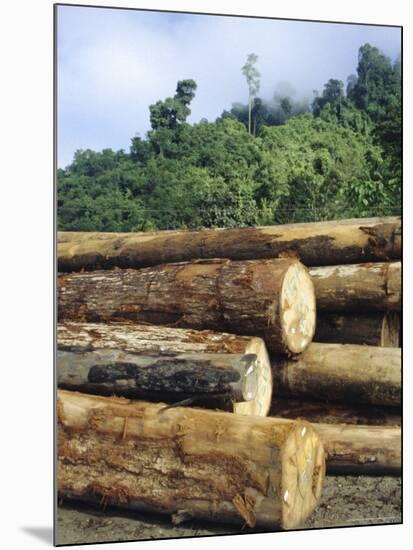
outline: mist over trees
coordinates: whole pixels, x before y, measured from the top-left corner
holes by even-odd
[[[346,83],[331,78],[311,102],[295,100],[295,91],[286,83],[280,83],[270,101],[259,97],[260,75],[256,66],[258,57],[251,53],[242,69],[250,97],[247,104],[235,103],[212,123],[204,119],[192,126],[187,121],[198,84],[192,79],[178,81],[175,95],[148,106],[151,128],[144,140],[139,135],[132,138],[129,152],[106,149],[100,152],[80,150],[75,153],[73,161],[67,168],[58,170],[58,228],[67,230],[100,231],[133,231],[161,229],[242,226],[398,214],[401,207],[401,69],[400,57],[394,63],[373,46],[366,44],[359,49],[357,74],[349,76]]]

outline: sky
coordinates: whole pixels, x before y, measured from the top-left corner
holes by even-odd
[[[287,81],[296,91],[295,99],[313,98],[313,90],[322,91],[325,83],[331,78],[346,81],[348,76],[356,73],[359,47],[367,42],[377,47],[394,61],[401,49],[401,32],[399,28],[375,26],[168,13],[149,12],[130,10],[59,6],[57,25],[57,60],[58,166],[63,168],[71,163],[75,150],[88,148],[98,151],[107,148],[129,151],[131,137],[138,135],[143,139],[150,128],[148,105],[174,95],[178,80],[193,78],[198,86],[188,122],[194,123],[203,118],[213,121],[235,102],[247,103],[248,89],[241,70],[249,53],[258,54],[257,67],[261,74],[260,98],[271,99],[278,84]]]

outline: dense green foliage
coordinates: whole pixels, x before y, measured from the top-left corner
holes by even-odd
[[[271,102],[257,97],[259,73],[253,71],[256,57],[249,57],[244,68],[250,100],[247,105],[235,104],[214,122],[203,121],[192,125],[186,122],[197,86],[193,80],[179,81],[174,96],[159,101],[149,107],[151,130],[145,139],[133,137],[129,153],[107,149],[101,152],[77,151],[71,165],[58,171],[58,228],[67,230],[130,231],[179,228],[224,227],[320,220],[359,216],[398,214],[401,206],[401,78],[400,59],[393,64],[375,48],[367,44],[360,48],[357,75],[349,76],[346,92],[342,81],[330,79],[310,106],[294,101],[293,96],[278,92]]]

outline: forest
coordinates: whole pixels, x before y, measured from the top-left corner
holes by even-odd
[[[250,53],[242,69],[248,91],[248,104],[235,103],[213,122],[204,119],[189,125],[190,106],[198,87],[193,79],[179,80],[174,95],[149,106],[151,129],[145,138],[132,137],[129,151],[107,149],[97,152],[89,149],[76,151],[71,165],[57,170],[58,229],[77,231],[140,231],[212,227],[234,227],[401,214],[402,146],[402,100],[400,55],[394,63],[374,46],[366,44],[359,48],[357,74],[349,76],[346,83],[335,79],[329,79],[321,93],[315,93],[312,102],[295,100],[293,91],[286,86],[279,87],[270,101],[259,97],[261,75],[257,68],[257,56]]]

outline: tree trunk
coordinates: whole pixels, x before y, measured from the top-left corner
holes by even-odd
[[[311,425],[284,420],[281,424],[274,419],[237,415],[191,408],[176,408],[161,411],[164,405],[136,401],[130,402],[122,398],[100,397],[59,390],[57,404],[58,430],[58,449],[57,482],[59,495],[80,498],[99,498],[107,503],[140,510],[150,510],[173,515],[176,520],[192,517],[257,526],[291,528],[301,525],[311,513],[319,500],[324,476],[324,450]]]
[[[269,414],[271,416],[291,419],[296,420],[305,420],[312,423],[335,424],[371,425],[382,426],[401,426],[401,408],[389,407],[382,407],[367,405],[350,405],[338,403],[275,397],[272,402]]]
[[[218,229],[208,229],[197,231],[165,231],[146,233],[106,233],[58,232],[58,271],[73,271],[111,268],[115,266],[137,268],[167,263],[206,258],[228,258],[234,260],[243,260],[284,256],[296,256],[307,266],[316,266],[401,259],[401,217],[385,217],[383,218],[357,219],[261,227]]]
[[[370,346],[362,346],[347,344],[329,344],[313,343],[304,353],[292,359],[274,358],[273,363],[274,389],[276,395],[304,396],[312,399],[338,401],[351,404],[356,403],[400,407],[401,399],[401,350],[397,348],[381,348]]]
[[[401,311],[401,262],[393,262],[391,263],[371,263],[351,265],[343,265],[316,267],[310,269],[316,293],[318,311],[348,312],[385,311]]]
[[[57,325],[57,340],[58,350],[114,350],[131,354],[138,354],[161,358],[167,358],[182,354],[197,354],[200,359],[204,356],[214,354],[245,355],[253,355],[257,357],[255,370],[257,389],[255,397],[248,401],[232,403],[233,412],[241,414],[265,416],[268,412],[271,403],[272,389],[272,376],[269,358],[263,339],[208,331],[199,331],[151,325],[136,325],[120,323],[112,323],[108,324],[65,322]],[[227,405],[227,401],[210,399],[202,403],[206,406],[220,406]],[[130,389],[118,387],[116,393],[123,395],[130,395]],[[57,377],[62,383],[60,365],[59,360]]]
[[[314,338],[314,342],[333,343],[343,343],[387,347],[400,347],[400,314],[395,312],[390,313],[378,312],[371,312],[358,314],[348,313],[343,314],[337,313],[321,313],[317,314],[317,319],[316,332]]]
[[[250,136],[251,134],[251,117],[252,103],[252,99],[250,94],[249,98],[249,102],[248,119],[248,132]]]
[[[397,426],[382,426],[313,424],[313,426],[322,440],[326,454],[327,473],[332,474],[383,475],[401,475],[401,428]]]
[[[97,322],[120,321],[171,325],[186,328],[217,330],[262,337],[270,350],[281,353],[300,353],[307,347],[313,338],[315,327],[315,301],[312,281],[305,267],[296,260],[281,259],[238,262],[227,260],[212,260],[159,266],[140,270],[113,270],[59,275],[58,310],[59,320],[71,320]]]

